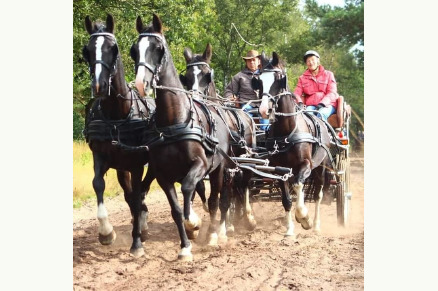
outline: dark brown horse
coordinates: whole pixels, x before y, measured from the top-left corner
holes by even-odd
[[[137,18],[136,27],[139,34],[138,40],[134,43],[131,49],[131,56],[135,62],[136,68],[136,86],[142,96],[148,96],[155,90],[156,102],[155,131],[161,140],[150,145],[150,165],[153,169],[159,184],[167,196],[171,209],[172,216],[177,226],[181,242],[181,249],[178,259],[192,260],[191,245],[189,237],[193,239],[197,237],[199,231],[201,220],[192,209],[191,200],[197,184],[208,174],[210,179],[211,193],[209,199],[209,205],[210,219],[214,220],[218,206],[219,194],[222,188],[225,162],[223,153],[227,153],[229,146],[229,135],[227,126],[224,120],[224,111],[218,106],[192,98],[182,86],[173,62],[172,57],[163,33],[163,26],[159,17],[154,13],[152,24],[144,27],[141,17]],[[133,247],[135,255],[141,255],[143,251],[140,240],[140,231],[134,224],[133,237],[134,241]],[[183,212],[179,205],[174,184],[180,182],[184,200]]]
[[[295,217],[304,229],[312,229],[312,222],[309,217],[307,208],[304,202],[304,193],[303,188],[308,179],[312,179],[313,194],[315,201],[315,214],[313,222],[313,228],[315,232],[320,232],[320,205],[323,195],[323,186],[328,186],[325,179],[327,169],[333,169],[333,162],[330,150],[332,139],[328,129],[322,120],[305,112],[303,108],[298,107],[294,94],[288,91],[285,73],[278,56],[274,51],[271,61],[263,58],[262,63],[263,67],[261,72],[260,79],[253,79],[253,87],[259,90],[263,100],[260,108],[260,112],[268,112],[271,124],[266,140],[266,148],[273,153],[269,158],[271,165],[291,167],[294,175],[289,182],[280,183],[282,192],[282,202],[286,212],[287,228],[286,236],[294,236],[294,227],[291,210],[292,202],[289,185],[297,195]]]
[[[210,66],[212,51],[212,46],[208,43],[203,54],[193,54],[189,48],[185,48],[184,55],[186,62],[186,68],[185,75],[180,75],[180,79],[183,85],[193,94],[194,98],[202,98],[207,99],[221,106],[226,111],[225,119],[230,132],[231,140],[228,155],[234,157],[247,156],[250,149],[256,147],[255,124],[252,118],[243,110],[224,106],[223,99],[217,94],[214,79],[214,71]],[[231,200],[238,205],[234,209],[240,209],[244,206],[244,213],[239,212],[232,216],[238,220],[243,217],[247,228],[251,230],[257,226],[249,202],[249,198],[248,183],[253,174],[249,171],[245,170],[240,171],[226,170],[225,177],[225,187],[222,189],[228,193],[224,196],[230,198],[224,201],[225,205],[221,205],[221,219],[218,232],[220,240],[226,240],[227,234],[234,231],[233,221],[228,218],[228,228],[225,227],[225,211],[229,209]],[[215,232],[211,231],[212,235],[209,239],[209,245],[217,245],[217,237]]]
[[[140,212],[141,217],[139,221],[142,232],[141,240],[144,241],[147,231],[147,216],[148,210],[143,200],[150,184],[154,178],[152,172],[148,171],[142,186],[142,178],[144,171],[144,166],[148,163],[149,155],[146,150],[131,150],[146,143],[144,133],[149,124],[151,112],[155,107],[153,102],[139,97],[126,83],[123,64],[116,39],[113,33],[114,23],[112,15],[108,15],[105,24],[100,22],[92,23],[89,17],[85,17],[85,27],[90,36],[88,44],[83,48],[83,56],[89,65],[92,91],[94,97],[87,106],[87,113],[84,133],[93,155],[94,169],[93,187],[97,197],[98,210],[97,217],[99,221],[99,241],[105,245],[110,244],[115,240],[116,235],[108,219],[108,214],[104,205],[103,196],[105,188],[104,174],[111,168],[116,169],[118,181],[124,192],[124,197],[130,208],[131,213]],[[139,211],[133,200],[134,197],[141,197],[142,202]]]

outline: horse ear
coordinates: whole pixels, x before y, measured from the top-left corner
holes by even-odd
[[[138,16],[136,20],[136,28],[138,32],[138,33],[142,33],[143,29],[143,25],[142,20],[140,16]]]
[[[82,50],[82,54],[84,59],[89,63],[89,52],[87,46],[84,46]]]
[[[179,76],[181,82],[183,86],[187,87],[187,80],[185,76],[181,74]]]
[[[276,67],[279,63],[279,57],[277,53],[275,52],[273,52],[273,55],[272,62],[271,62],[274,67]]]
[[[92,23],[89,16],[87,15],[85,19],[85,27],[87,31],[91,36],[92,33]]]
[[[203,58],[205,59],[207,63],[211,63],[210,62],[212,55],[212,48],[210,44],[211,43],[208,43],[205,50],[203,54]]]
[[[112,15],[111,14],[107,14],[106,23],[106,28],[107,32],[112,33],[113,33],[114,29],[114,20]]]
[[[193,55],[192,57],[192,53],[190,49],[189,48],[185,48],[184,51],[184,57],[186,61],[187,65],[188,64],[191,62]]]
[[[158,15],[154,13],[153,16],[153,25],[155,32],[158,32],[162,34],[162,22]]]

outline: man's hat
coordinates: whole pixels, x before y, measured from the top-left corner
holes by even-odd
[[[260,56],[258,52],[259,51],[254,50],[250,50],[246,55],[246,57],[241,57],[246,60],[247,60],[258,57]]]

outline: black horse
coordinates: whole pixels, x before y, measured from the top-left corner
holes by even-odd
[[[286,236],[294,236],[294,226],[291,212],[292,198],[290,194],[289,184],[297,195],[295,217],[304,229],[312,229],[312,223],[309,217],[307,208],[304,202],[304,193],[303,188],[307,179],[312,179],[313,192],[315,203],[315,214],[313,222],[313,228],[315,232],[320,232],[320,205],[323,195],[323,186],[329,186],[326,182],[327,169],[333,169],[333,161],[330,151],[333,145],[332,138],[328,128],[322,120],[306,112],[301,108],[297,104],[295,95],[288,90],[285,72],[278,55],[274,52],[270,61],[262,54],[262,68],[260,79],[253,78],[253,88],[258,89],[263,96],[260,111],[268,113],[271,123],[266,140],[266,149],[274,154],[269,156],[270,165],[292,167],[294,176],[288,182],[280,183],[282,194],[282,202],[286,213],[287,229]]]
[[[136,26],[140,36],[131,48],[131,56],[135,62],[136,68],[136,86],[142,96],[147,96],[155,90],[156,102],[156,110],[154,130],[161,139],[155,143],[150,144],[150,165],[153,169],[159,184],[166,194],[171,208],[171,212],[179,232],[181,243],[181,249],[178,259],[192,260],[191,245],[189,238],[193,239],[198,236],[201,220],[192,209],[191,199],[197,184],[208,174],[210,180],[211,192],[208,202],[211,221],[214,221],[218,206],[219,194],[223,184],[223,174],[226,163],[224,157],[229,147],[229,137],[228,128],[224,120],[225,113],[219,106],[198,100],[188,95],[181,84],[162,30],[163,26],[159,17],[154,13],[152,24],[144,27],[141,17],[137,17]],[[140,231],[134,223],[133,237],[134,241],[131,250],[138,254],[142,254],[143,250],[140,240]],[[180,207],[175,189],[175,182],[180,183],[184,199],[184,212]]]
[[[108,14],[105,24],[100,22],[92,23],[89,17],[85,17],[85,27],[90,36],[88,44],[83,47],[83,57],[88,62],[90,71],[92,92],[94,97],[88,104],[84,133],[93,155],[94,169],[93,187],[97,197],[98,209],[97,217],[99,221],[99,242],[105,245],[110,244],[115,240],[116,235],[108,219],[108,214],[104,205],[103,196],[105,188],[104,174],[111,168],[116,169],[118,181],[124,192],[124,197],[130,208],[132,214],[141,211],[140,226],[142,233],[141,240],[145,241],[147,233],[147,219],[148,209],[143,201],[150,184],[154,178],[152,172],[148,171],[142,184],[142,179],[145,164],[149,161],[149,153],[144,150],[132,150],[146,142],[144,134],[150,122],[151,112],[156,108],[153,101],[141,98],[126,84],[123,64],[116,39],[113,33],[114,23],[113,17]],[[140,211],[133,201],[133,197],[141,197],[142,202]]]
[[[202,54],[193,54],[190,48],[184,48],[184,57],[186,61],[186,69],[184,75],[180,74],[180,79],[182,83],[191,93],[195,97],[207,99],[220,105],[225,111],[227,124],[230,132],[231,140],[228,155],[236,157],[247,156],[251,149],[256,146],[255,124],[252,118],[243,110],[224,106],[224,101],[226,101],[217,94],[214,79],[214,71],[210,66],[212,54],[212,46],[209,43]],[[237,221],[243,218],[246,225],[247,229],[252,230],[256,227],[256,222],[253,215],[249,201],[249,194],[248,187],[249,181],[252,176],[252,172],[245,170],[238,171],[230,170],[226,170],[225,177],[225,186],[222,190],[228,192],[224,195],[230,199],[223,200],[226,204],[223,209],[229,209],[231,200],[233,204],[233,209],[238,209],[237,213],[233,212],[231,219],[227,219],[227,227],[225,227],[225,213],[222,213],[219,229],[219,237],[223,242],[227,237],[227,233],[232,233],[234,230],[233,219]],[[217,235],[213,232],[209,232],[213,234],[209,239],[209,245],[217,245]],[[244,211],[241,213],[242,206],[244,206]]]

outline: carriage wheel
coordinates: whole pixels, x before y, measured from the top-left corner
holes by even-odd
[[[350,189],[350,160],[348,156],[347,158],[342,161],[343,164],[341,169],[344,169],[344,173],[340,175],[340,182],[336,188],[336,195],[337,215],[337,219],[338,225],[345,227],[348,226],[350,207],[351,194]]]

